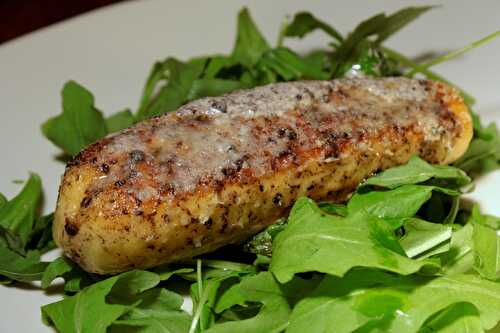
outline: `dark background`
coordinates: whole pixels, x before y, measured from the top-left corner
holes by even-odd
[[[2,43],[43,27],[94,9],[122,1],[124,0],[0,0],[0,43]]]

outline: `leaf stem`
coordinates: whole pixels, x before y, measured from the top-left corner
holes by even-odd
[[[199,322],[200,322],[201,313],[202,313],[204,306],[208,298],[209,292],[213,286],[213,280],[212,282],[211,280],[207,282],[206,289],[205,287],[202,294],[201,294],[193,316],[192,322],[190,328],[189,333],[195,333]]]
[[[429,79],[446,83],[453,86],[458,89],[463,98],[465,103],[469,105],[475,104],[475,98],[461,88],[455,84],[449,81],[440,75],[432,71],[422,67],[414,61],[406,56],[392,49],[386,47],[382,47],[382,49],[386,55],[395,60],[400,62],[404,65],[414,70],[404,75],[408,77],[413,77],[415,73],[411,73],[415,70],[420,73],[424,75]]]
[[[421,65],[417,65],[413,70],[408,73],[410,76],[418,72],[422,72],[422,70],[426,70],[431,67],[446,61],[450,60],[459,56],[471,50],[480,46],[488,43],[494,39],[500,36],[500,30],[493,33],[462,48],[453,51],[442,56],[436,58],[425,64]]]
[[[222,260],[206,259],[202,260],[202,267],[208,267],[221,269],[233,271],[246,271],[250,269],[253,269],[253,266],[248,264],[234,262],[230,261]],[[199,262],[192,260],[186,260],[182,262],[188,265],[190,264],[192,265],[196,264]]]
[[[197,276],[198,295],[199,300],[201,297],[203,292],[203,288],[202,269],[202,261],[199,259],[197,259],[197,270],[196,268]]]

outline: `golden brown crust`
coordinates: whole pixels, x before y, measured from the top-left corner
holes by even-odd
[[[54,227],[54,238],[70,257],[88,271],[100,273],[115,273],[137,267],[146,268],[208,252],[226,244],[241,241],[261,230],[284,214],[297,197],[305,195],[317,200],[341,200],[365,178],[379,170],[404,163],[415,153],[432,163],[450,163],[464,153],[472,135],[471,121],[467,108],[454,90],[444,84],[421,80],[393,79],[377,80],[365,79],[324,82],[303,82],[274,85],[188,104],[177,112],[147,121],[117,135],[106,138],[84,150],[69,165],[61,185]],[[252,115],[243,114],[253,99],[257,99]],[[206,106],[225,110],[217,113],[201,112]],[[217,147],[229,147],[218,154]]]

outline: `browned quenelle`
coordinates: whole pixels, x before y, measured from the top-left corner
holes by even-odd
[[[135,268],[145,268],[186,258],[211,251],[226,244],[239,242],[258,232],[285,214],[298,196],[308,196],[317,200],[341,200],[365,178],[377,171],[404,163],[415,153],[431,163],[450,163],[464,153],[472,136],[471,118],[465,105],[455,90],[442,83],[401,78],[370,79],[362,78],[330,81],[307,81],[275,84],[213,98],[205,98],[185,105],[177,111],[146,121],[107,137],[83,150],[68,166],[61,185],[53,231],[55,240],[69,256],[87,271],[101,273],[115,273]]]

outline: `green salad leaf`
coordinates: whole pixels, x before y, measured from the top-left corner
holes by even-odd
[[[87,287],[73,296],[68,296],[64,300],[46,305],[42,307],[42,314],[44,321],[62,332],[101,332],[105,332],[115,321],[124,316],[124,321],[139,316],[137,312],[128,313],[145,301],[151,301],[147,292],[156,286],[160,281],[159,276],[151,272],[137,270],[124,273],[104,280]],[[171,307],[178,308],[178,299],[169,299],[175,302]]]
[[[380,319],[391,315],[406,302],[407,295],[404,291],[407,278],[399,278],[382,271],[366,269],[353,269],[342,278],[326,275],[321,282],[309,295],[298,302],[290,317],[290,324],[287,331],[291,333],[304,332],[315,332],[348,333],[353,332],[374,320]],[[390,288],[396,283],[400,286],[400,290]]]
[[[386,39],[394,34],[413,21],[421,15],[426,12],[433,8],[432,6],[423,6],[419,7],[408,7],[400,10],[387,17],[385,23],[383,27],[377,31],[377,36],[376,43],[380,44],[386,40]]]
[[[433,316],[427,321],[419,331],[419,333],[430,333],[434,332],[449,333],[459,333],[484,332],[480,319],[480,315],[476,307],[472,304],[463,302],[464,303],[455,303],[444,310]]]
[[[79,151],[89,144],[105,136],[107,132],[105,120],[101,112],[95,107],[93,95],[84,87],[73,81],[69,81],[64,86],[62,92],[62,105],[63,111],[61,115],[48,119],[42,126],[42,131],[44,135],[56,145],[72,156],[76,155]]]
[[[474,177],[487,173],[500,167],[500,137],[497,126],[494,122],[485,127],[480,124],[477,116],[476,115],[474,125],[474,137],[470,144],[468,149],[464,155],[459,160],[454,163],[455,166],[463,170]]]
[[[107,304],[106,299],[107,295],[111,292],[112,288],[119,278],[119,275],[95,284],[82,291],[74,296],[68,297],[61,301],[43,306],[42,309],[42,315],[45,322],[56,327],[57,330],[63,332],[105,332],[112,323],[129,310],[129,306],[118,304]]]
[[[414,216],[425,202],[431,198],[433,191],[442,191],[449,195],[458,196],[459,192],[452,190],[439,187],[422,185],[404,185],[394,189],[383,191],[372,191],[365,193],[356,193],[348,203],[347,208],[349,213],[364,211],[381,218],[390,219],[399,219]]]
[[[133,115],[130,110],[125,110],[116,113],[105,119],[105,121],[107,132],[116,132],[120,130],[128,127],[134,124],[135,120]]]
[[[7,199],[4,195],[0,193],[0,208],[1,208],[6,204],[8,200]]]
[[[145,95],[152,93],[154,90],[158,90],[154,98],[148,99],[144,96],[137,114],[137,119],[141,120],[162,114],[162,113],[174,110],[188,101],[188,97],[194,80],[200,76],[204,68],[206,61],[204,58],[194,59],[188,62],[183,62],[173,58],[168,58],[164,63],[155,66],[148,80],[145,90]],[[162,73],[158,73],[161,69]]]
[[[401,166],[391,168],[376,175],[368,179],[360,185],[362,187],[371,185],[374,186],[384,187],[392,189],[402,185],[415,184],[424,182],[432,178],[436,179],[453,180],[460,186],[468,184],[471,180],[463,170],[455,167],[443,165],[431,165],[417,156],[413,156],[408,163]]]
[[[240,284],[236,285],[237,291],[231,293],[231,298],[229,301],[227,294],[222,296],[221,302],[224,302],[226,309],[231,303],[239,304],[244,300],[248,302],[257,302],[262,304],[262,306],[256,315],[250,318],[236,321],[229,321],[215,325],[205,332],[209,333],[240,332],[281,332],[288,326],[288,320],[293,304],[305,294],[309,291],[311,286],[315,284],[317,280],[306,280],[299,278],[295,278],[285,284],[280,284],[270,272],[262,272],[257,275],[244,278]]]
[[[320,202],[318,205],[322,210],[330,214],[341,216],[347,216],[348,212],[348,209],[346,205],[342,204],[327,202]]]
[[[381,43],[425,12],[433,7],[408,7],[388,16],[383,13],[373,16],[359,24],[336,49],[332,57],[333,69],[333,76],[338,77],[344,74],[354,65],[359,62],[359,55],[362,54],[361,50],[370,40],[367,38],[375,36],[378,38],[373,42],[377,45]]]
[[[449,251],[441,256],[442,267],[444,272],[448,274],[462,273],[466,273],[472,270],[474,258],[473,245],[473,225],[470,223],[462,227],[460,226],[454,226],[459,230],[455,230],[452,234]]]
[[[409,294],[407,303],[400,308],[400,312],[394,319],[387,330],[388,333],[414,332],[418,332],[420,328],[429,317],[438,312],[456,303],[469,303],[475,306],[479,313],[482,328],[485,330],[493,328],[500,319],[500,285],[471,274],[457,274],[438,277],[418,287]]]
[[[403,333],[430,332],[430,328],[445,328],[450,332],[449,328],[464,324],[464,319],[483,329],[491,329],[499,319],[500,312],[495,310],[499,300],[497,296],[499,285],[472,275],[457,275],[433,278],[413,276],[396,276],[378,271],[355,270],[340,278],[327,276],[315,291],[298,303],[292,314],[289,331],[294,332],[304,331],[307,327],[326,332],[362,332],[394,332]],[[465,310],[462,304],[470,304]],[[492,295],[485,292],[491,288]],[[470,306],[475,310],[471,313]]]
[[[0,246],[0,275],[1,275],[10,279],[23,282],[40,280],[48,264],[40,261],[40,254],[36,251],[29,251],[24,257],[12,251],[5,247]]]
[[[432,250],[431,255],[448,252],[450,246],[448,241],[451,241],[452,231],[452,227],[446,225],[429,222],[415,218],[410,218],[404,222],[403,228],[404,226],[405,234],[400,239],[399,241],[405,252],[408,257],[413,258],[428,252]],[[445,246],[440,246],[445,242]],[[433,249],[438,251],[433,251]]]
[[[342,42],[343,38],[341,34],[334,28],[326,23],[318,19],[308,12],[300,12],[294,15],[292,22],[285,27],[284,36],[289,37],[295,37],[302,38],[306,35],[318,29],[323,31],[330,36],[337,40],[337,42]]]
[[[472,212],[473,234],[473,245],[475,257],[474,268],[484,277],[488,279],[495,280],[500,279],[500,237],[499,233],[500,227],[500,218],[489,215],[483,215],[479,212],[479,208],[475,206]]]
[[[39,210],[42,197],[42,186],[40,177],[33,173],[26,182],[20,193],[10,200],[5,199],[0,208],[0,278],[5,282],[17,281],[24,282],[40,280],[48,264],[40,261],[40,255],[54,247],[51,230],[52,220],[52,215],[39,216]]]
[[[55,278],[62,276],[67,273],[71,271],[73,267],[69,260],[62,257],[60,257],[49,264],[45,270],[41,281],[41,285],[43,289],[47,289]]]
[[[194,100],[203,97],[212,96],[216,96],[239,89],[245,87],[244,84],[236,80],[231,80],[212,78],[203,78],[201,79],[197,79],[194,81],[187,97],[190,100]]]
[[[183,299],[180,295],[162,288],[154,288],[134,297],[139,304],[126,313],[112,324],[108,330],[111,333],[119,332],[150,333],[162,332],[175,333],[185,333],[189,330],[190,317],[185,311],[181,310]]]
[[[41,286],[44,290],[48,288],[56,278],[60,277],[64,279],[64,290],[67,292],[78,292],[85,286],[92,284],[93,281],[90,275],[82,270],[79,266],[66,257],[59,257],[47,266],[43,274],[41,281]]]
[[[54,217],[52,213],[46,215],[40,216],[36,218],[34,223],[29,242],[27,248],[35,249],[39,251],[43,254],[55,248],[56,246],[54,241],[52,237],[52,226]]]
[[[244,8],[238,15],[238,21],[236,42],[231,56],[236,61],[247,67],[251,67],[256,64],[264,52],[268,51],[270,47],[264,37],[258,29],[246,8]]]
[[[302,58],[289,49],[287,48],[279,47],[264,53],[257,64],[257,68],[258,68],[265,72],[267,71],[276,73],[280,78],[286,81],[296,80],[304,78],[319,80],[325,80],[329,78],[329,75],[324,70],[321,63],[312,63],[306,59]]]
[[[14,198],[3,205],[0,209],[0,226],[16,234],[19,238],[21,242],[20,246],[24,247],[28,242],[32,233],[33,227],[41,198],[42,192],[42,186],[40,177],[35,174],[31,174],[22,191]]]
[[[295,273],[316,271],[341,276],[354,267],[375,267],[403,274],[410,274],[419,271],[424,264],[407,258],[392,234],[392,228],[383,220],[362,212],[342,217],[327,215],[311,200],[307,198],[299,198],[294,205],[289,217],[288,227],[276,236],[270,269],[280,282],[288,282]]]

